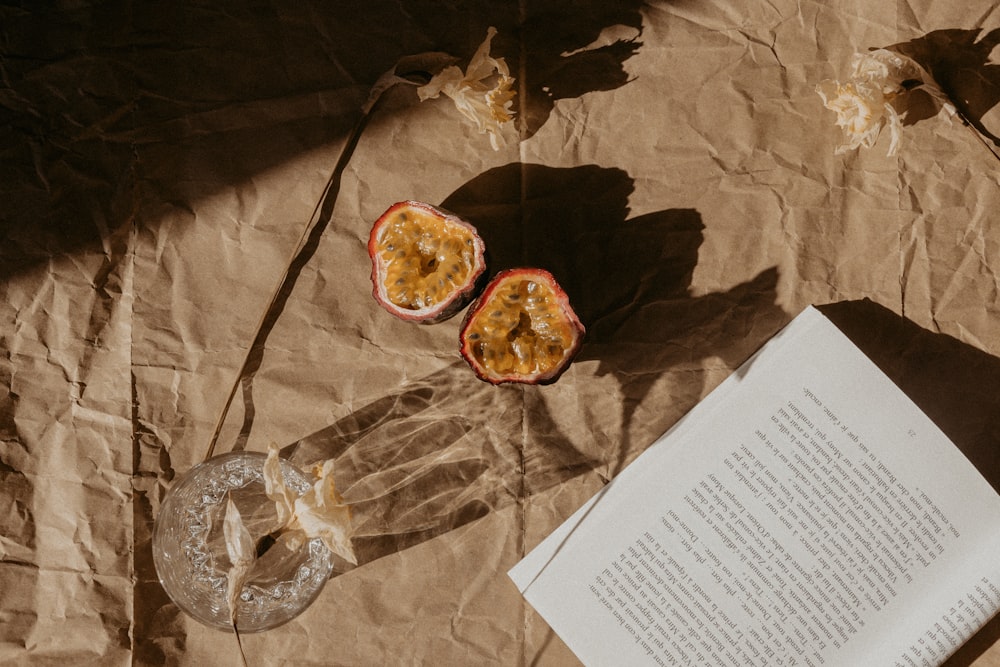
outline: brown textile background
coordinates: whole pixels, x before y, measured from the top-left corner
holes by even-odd
[[[847,0],[843,2],[674,0],[236,2],[184,0],[170,3],[28,3],[0,6],[0,634],[0,663],[7,665],[239,665],[234,637],[202,627],[179,612],[158,584],[151,560],[150,527],[171,481],[201,460],[265,311],[318,204],[318,224],[257,341],[216,448],[262,450],[275,441],[299,464],[336,455],[341,488],[358,509],[361,568],[334,578],[307,613],[277,630],[244,638],[251,665],[575,665],[576,660],[522,599],[504,572],[806,305],[817,304],[883,367],[1000,487],[1000,161],[988,148],[1000,133],[1000,11],[993,0]],[[478,381],[457,354],[459,318],[428,327],[393,320],[371,297],[366,242],[371,223],[391,204],[404,198],[444,205],[480,227],[495,269],[527,263],[552,270],[589,328],[585,345],[573,367],[554,385],[492,387]],[[895,45],[926,65],[980,133],[913,102],[898,155],[886,157],[887,136],[873,149],[835,156],[840,134],[813,87],[824,78],[846,78],[854,51]],[[519,140],[497,152],[443,99],[419,103],[410,88],[388,92],[353,145],[347,144],[371,85],[402,56],[439,50],[467,60],[492,25],[498,28],[493,54],[505,57],[519,83]],[[1000,666],[1000,621],[993,622],[948,663],[950,667]],[[330,196],[323,192],[340,156],[350,156]]]

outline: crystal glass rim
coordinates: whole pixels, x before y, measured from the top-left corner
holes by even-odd
[[[178,491],[198,482],[202,476],[211,474],[213,468],[225,473],[226,463],[241,461],[250,472],[251,478],[232,486],[228,490],[243,487],[262,478],[262,470],[267,455],[259,452],[227,452],[213,457],[194,466],[175,482],[167,492],[154,523],[152,542],[153,558],[158,580],[170,599],[183,611],[200,622],[224,630],[232,631],[231,624],[204,610],[195,608],[183,596],[177,594],[166,573],[169,564],[162,545],[167,517],[164,510],[171,510]],[[286,622],[306,609],[318,596],[333,570],[332,556],[319,539],[306,540],[300,550],[307,552],[306,559],[312,569],[304,578],[314,586],[304,589],[305,595],[296,598],[294,607],[277,614],[273,622],[253,616],[239,625],[241,633],[257,632],[273,628]],[[281,458],[281,465],[287,486],[300,493],[306,491],[311,485],[305,473],[286,460]],[[226,486],[224,473],[218,486]],[[208,486],[204,479],[200,488]],[[281,582],[272,588],[282,587]]]

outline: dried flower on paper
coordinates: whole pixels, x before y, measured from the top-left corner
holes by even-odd
[[[837,114],[836,124],[845,130],[845,142],[836,150],[838,154],[863,146],[873,147],[883,128],[887,126],[890,134],[889,156],[893,156],[898,149],[905,113],[898,110],[893,102],[905,92],[918,88],[927,92],[950,113],[954,113],[954,107],[927,72],[910,58],[886,49],[879,49],[865,53],[856,53],[852,59],[852,71],[850,79],[843,83],[833,80],[822,81],[816,88],[826,107]]]
[[[480,132],[488,133],[492,147],[497,151],[505,143],[502,126],[513,119],[512,103],[515,93],[513,86],[514,81],[503,58],[490,57],[491,42],[497,31],[491,26],[484,41],[473,56],[465,73],[456,65],[447,67],[437,74],[426,84],[417,89],[420,100],[437,98],[442,92],[453,100],[459,112],[477,124]]]
[[[281,532],[278,542],[283,542],[289,549],[296,549],[305,539],[320,538],[328,549],[348,562],[356,565],[357,561],[351,541],[353,530],[350,509],[335,488],[334,479],[334,463],[331,459],[313,467],[315,480],[311,488],[300,496],[286,486],[281,470],[277,445],[270,445],[263,471],[266,495],[275,503],[279,524],[275,532]]]

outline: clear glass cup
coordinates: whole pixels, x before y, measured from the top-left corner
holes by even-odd
[[[264,454],[255,452],[235,452],[217,456],[196,466],[173,485],[165,497],[155,521],[152,544],[154,561],[159,579],[167,594],[183,611],[204,624],[226,630],[233,630],[226,598],[227,574],[231,566],[225,544],[223,525],[227,501],[232,498],[254,540],[267,542],[267,531],[274,528],[277,518],[275,504],[266,497],[263,476]],[[240,595],[237,622],[240,633],[261,632],[285,623],[304,611],[317,597],[333,571],[333,556],[320,539],[305,540],[299,549],[292,551],[277,543],[259,556]],[[281,463],[286,485],[300,494],[309,489],[311,480],[291,463],[282,458]]]

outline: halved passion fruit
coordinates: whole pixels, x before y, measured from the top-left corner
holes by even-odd
[[[372,260],[373,296],[386,310],[402,319],[424,323],[439,322],[455,314],[473,298],[486,267],[485,246],[474,226],[451,213],[422,202],[404,201],[392,205],[373,225],[367,249]]]
[[[499,272],[489,283],[467,313],[460,333],[461,353],[480,379],[495,384],[510,382],[529,384],[545,384],[554,382],[569,365],[582,344],[585,329],[572,308],[568,297],[548,270],[534,268],[518,268]]]

